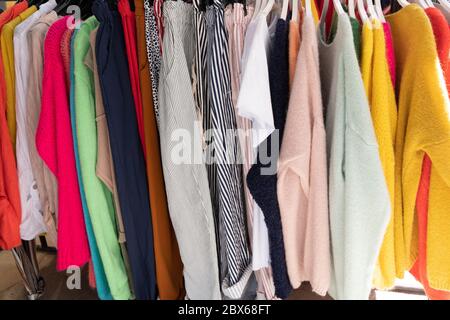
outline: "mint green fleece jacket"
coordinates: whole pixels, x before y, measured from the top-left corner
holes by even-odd
[[[319,26],[319,52],[323,101],[326,115],[325,128],[326,126],[329,188],[329,207],[331,238],[332,268],[330,294],[334,299],[368,299],[370,292],[373,273],[390,214],[390,203],[388,191],[379,156],[378,146],[354,46],[351,23],[347,15],[337,15],[337,31],[331,43],[325,43],[323,39],[323,21]]]
[[[129,299],[131,295],[125,266],[118,240],[115,218],[115,213],[112,195],[110,191],[96,175],[97,147],[94,77],[92,70],[86,63],[89,59],[88,54],[90,46],[90,34],[99,24],[94,16],[83,22],[74,39],[74,75],[76,131],[78,143],[78,149],[82,181],[86,197],[86,201],[96,240],[112,297],[116,299]]]

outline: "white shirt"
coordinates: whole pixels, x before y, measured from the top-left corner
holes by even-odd
[[[29,58],[29,51],[27,37],[27,32],[38,20],[42,16],[48,13],[55,8],[57,4],[55,0],[51,0],[40,6],[40,8],[17,26],[14,30],[14,40],[15,78],[16,100],[16,121],[17,125],[16,140],[16,154],[22,212],[22,219],[20,229],[21,238],[25,240],[32,240],[41,233],[46,232],[46,227],[43,220],[42,211],[37,184],[32,171],[26,132],[26,114],[27,110],[26,101],[28,86]]]
[[[243,53],[241,61],[241,71],[242,69],[240,92],[237,101],[237,109],[240,116],[247,118],[252,122],[252,135],[254,158],[255,160],[258,146],[275,130],[271,100],[268,67],[268,61],[270,37],[269,28],[267,25],[267,14],[261,11],[256,18],[249,23],[245,37]],[[253,201],[253,208],[252,265],[253,270],[258,270],[262,268],[270,266],[270,256],[268,232],[262,211],[255,201]],[[277,21],[276,17],[273,21]]]
[[[237,100],[237,107],[239,115],[252,121],[252,134],[253,148],[255,149],[275,130],[272,109],[268,69],[268,51],[270,36],[266,20],[266,15],[260,14],[256,18],[249,23],[245,37],[243,53],[241,61],[241,80],[240,93]]]

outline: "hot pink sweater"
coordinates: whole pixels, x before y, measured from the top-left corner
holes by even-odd
[[[71,265],[81,266],[89,260],[90,254],[83,215],[78,183],[70,118],[68,96],[68,90],[61,50],[61,43],[62,37],[67,28],[67,16],[55,22],[49,29],[44,44],[44,61],[41,111],[36,136],[36,147],[43,160],[56,177],[58,182],[58,245],[57,270],[64,270]]]

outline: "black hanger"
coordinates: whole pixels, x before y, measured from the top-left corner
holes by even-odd
[[[33,5],[30,3],[33,2],[35,3],[33,4],[39,8],[42,4],[43,4],[47,2],[47,0],[36,0],[34,1],[29,1],[29,6]]]
[[[79,6],[81,10],[81,16],[82,20],[86,20],[89,17],[93,15],[92,10],[92,1],[90,0],[79,0]]]
[[[29,0],[28,3],[29,7],[33,6],[34,5],[38,7],[39,7],[37,3],[40,1],[36,0]]]
[[[37,1],[37,5],[40,6],[48,1],[46,0],[39,0],[41,1]]]
[[[71,4],[71,0],[60,0],[56,2],[58,3],[54,10],[58,15],[66,15],[66,8]]]

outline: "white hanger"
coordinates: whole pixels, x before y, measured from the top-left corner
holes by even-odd
[[[442,6],[446,11],[450,13],[450,1],[448,0],[438,0],[438,3],[442,5]]]
[[[326,22],[326,18],[328,13],[330,0],[323,0],[323,6],[320,14],[319,27],[320,35],[321,33],[321,38],[325,39],[327,38],[326,29],[325,31]],[[338,15],[338,18],[341,19],[340,15],[341,16],[346,14],[339,0],[332,0],[335,11]]]
[[[275,3],[275,0],[269,0],[263,4],[265,4],[266,5],[261,7],[261,14],[266,15],[268,15],[272,9]]]
[[[333,0],[333,5],[336,12],[340,15],[346,14],[344,10],[340,1],[341,0]]]
[[[255,0],[255,7],[253,11],[253,13],[252,20],[255,20],[258,15],[262,0]]]
[[[356,19],[355,8],[355,0],[348,0],[348,12],[349,16]]]
[[[252,20],[255,20],[259,13],[261,6],[261,4],[263,0],[255,0],[255,4],[254,11],[252,18]]]
[[[384,23],[386,22],[384,15],[383,9],[381,4],[381,0],[375,0],[375,9],[377,13],[377,15],[381,22]]]
[[[283,0],[282,4],[282,8],[280,16],[280,18],[286,21],[287,20],[287,16],[289,4],[289,0]]]
[[[259,12],[263,12],[262,11],[265,7],[268,1],[269,0],[261,0],[261,4],[259,10]]]
[[[373,4],[372,0],[366,0],[367,6],[367,11],[371,19],[375,19],[379,20],[378,16],[375,10],[375,8]]]
[[[298,20],[299,3],[300,0],[292,0],[292,20],[297,22]]]
[[[424,9],[428,8],[429,6],[427,2],[425,1],[427,0],[418,0],[418,1],[417,3]]]
[[[312,13],[311,0],[305,0],[305,16],[310,17],[312,17]]]
[[[397,0],[401,7],[405,7],[411,4],[406,0]]]
[[[410,1],[410,2],[418,4],[422,9],[425,9],[429,7],[428,2],[427,4],[426,0],[414,0]]]
[[[370,22],[369,19],[369,18],[365,9],[365,6],[363,0],[357,0],[357,5],[358,13],[363,23]]]

